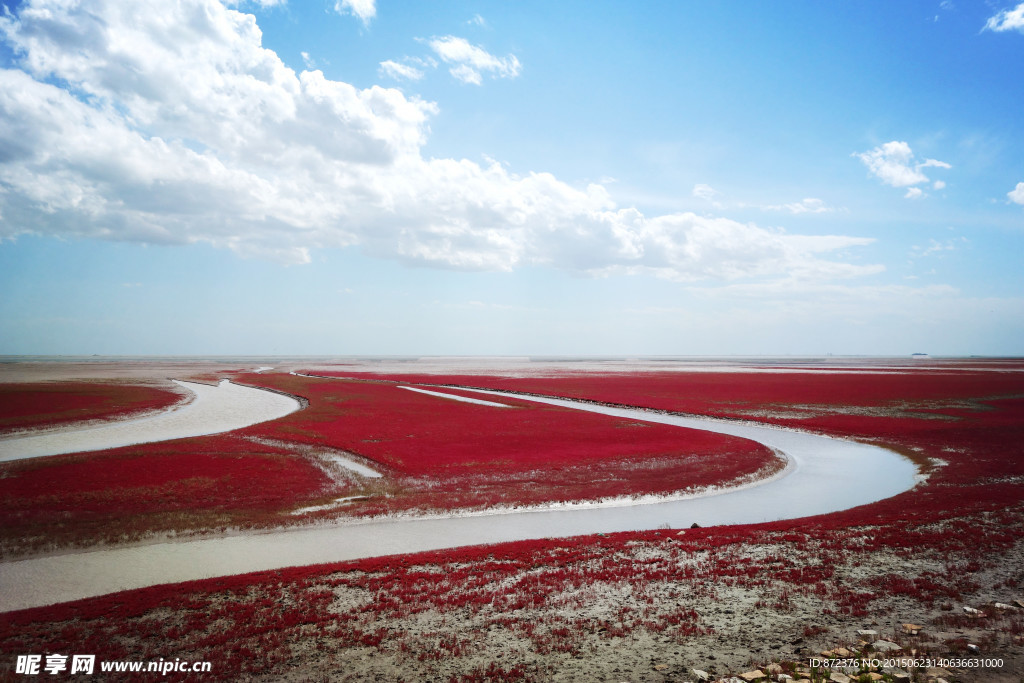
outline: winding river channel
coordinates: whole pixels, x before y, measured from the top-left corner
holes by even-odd
[[[300,409],[300,402],[288,395],[239,385],[224,379],[216,385],[172,380],[189,392],[192,398],[188,403],[152,415],[81,429],[60,430],[0,439],[0,462],[29,458],[116,448],[130,445],[227,432],[281,417]]]
[[[789,465],[778,475],[749,485],[656,502],[650,500],[547,508],[508,510],[455,516],[409,517],[340,522],[326,525],[241,533],[202,540],[155,543],[142,546],[75,552],[0,563],[0,612],[37,606],[146,586],[271,569],[463,546],[539,538],[659,528],[766,522],[834,512],[888,498],[914,487],[917,480],[917,467],[901,455],[881,447],[752,423],[663,414],[639,409],[611,407],[559,399],[516,395],[516,398],[630,419],[706,430],[755,440],[786,456]],[[501,392],[477,390],[482,394],[509,396]]]

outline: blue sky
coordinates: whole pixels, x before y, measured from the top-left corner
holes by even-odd
[[[221,4],[212,0],[5,3],[0,40],[0,354],[851,354],[1024,355],[1024,99],[1024,2],[736,3],[488,2],[392,3],[382,0]]]

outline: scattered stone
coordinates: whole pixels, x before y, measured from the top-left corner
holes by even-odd
[[[745,681],[753,681],[762,679],[766,677],[766,674],[759,670],[755,670],[739,674],[739,677]]]
[[[774,662],[763,668],[767,674],[782,674],[782,668],[780,664]]]
[[[907,672],[901,669],[891,669],[887,671],[894,681],[911,681],[911,675]]]
[[[867,674],[871,681],[880,681],[884,679],[883,675],[876,672],[871,672]]]
[[[968,606],[964,606],[963,611],[968,614],[975,617],[981,617],[985,616],[983,612],[977,609]]]
[[[840,647],[833,650],[836,655],[842,658],[846,658],[850,657],[853,653],[845,647]]]
[[[1020,608],[1024,609],[1024,601],[1023,601],[1019,599],[1014,599],[1013,604]]]
[[[872,643],[875,650],[886,652],[896,651],[902,649],[900,645],[886,640],[879,640]]]
[[[835,683],[850,683],[851,680],[850,677],[842,673],[836,672],[832,672],[829,680]]]
[[[975,644],[968,644],[967,647],[968,651],[972,653],[973,654],[980,654],[981,651],[980,647]]]
[[[701,528],[699,524],[695,522],[691,525],[690,529],[696,529]]]
[[[878,637],[877,631],[873,630],[858,630],[857,633],[860,638],[868,643],[873,643]]]
[[[686,531],[684,530],[679,530],[676,535],[678,536],[682,536],[686,534]]]
[[[937,667],[931,667],[925,670],[926,676],[933,677],[943,677],[953,675],[949,671],[943,668]]]
[[[906,634],[910,635],[917,635],[924,627],[916,624],[905,623],[901,626]]]
[[[1003,610],[1010,609],[1013,607],[1012,606],[1008,604],[999,602],[995,602],[994,605],[997,609]]]
[[[825,658],[830,659],[835,657],[835,654],[833,650],[826,650],[820,652],[820,655]]]
[[[668,669],[668,665],[664,664],[659,664],[652,667],[657,671],[663,671],[667,669]]]
[[[708,672],[701,670],[693,669],[693,673],[696,678],[700,681],[707,681],[710,679],[710,675]]]

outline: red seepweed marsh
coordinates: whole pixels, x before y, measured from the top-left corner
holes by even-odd
[[[147,523],[152,514],[190,512],[192,518],[174,531],[216,538],[222,527],[290,525],[400,513],[404,515],[673,491],[764,473],[774,454],[754,442],[529,405],[524,401],[460,391],[453,386],[516,391],[779,425],[893,447],[918,463],[923,480],[910,491],[849,510],[764,524],[662,529],[519,542],[297,568],[150,588],[6,614],[2,634],[5,655],[83,648],[110,659],[177,657],[220,663],[229,677],[441,678],[455,680],[686,679],[698,668],[716,677],[777,661],[780,671],[806,670],[806,658],[841,646],[864,655],[879,651],[858,644],[857,630],[871,630],[913,656],[966,662],[970,644],[1003,663],[1000,669],[965,666],[950,674],[960,680],[996,680],[1021,673],[1022,550],[1024,364],[963,362],[925,366],[827,368],[798,373],[744,366],[743,372],[569,371],[564,367],[537,371],[474,372],[366,372],[366,367],[293,366],[333,380],[275,373],[231,373],[236,381],[302,396],[307,409],[226,435],[3,465],[2,484],[23,501],[6,507],[5,522],[33,533],[50,550],[102,541],[117,544],[117,529],[133,528],[132,541],[156,539],[170,527]],[[489,408],[396,389],[399,383],[499,401],[512,408]],[[381,471],[381,482],[332,469],[322,456],[341,453]],[[211,463],[262,463],[194,476],[204,456]],[[39,545],[11,539],[10,551],[29,558]],[[356,499],[309,514],[290,512],[341,498]],[[69,490],[47,498],[42,491],[48,478]],[[204,476],[223,482],[197,495]],[[903,622],[925,626],[914,636],[903,632]]]

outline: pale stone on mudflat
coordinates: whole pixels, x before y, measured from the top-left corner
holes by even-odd
[[[849,676],[838,672],[832,672],[829,680],[835,683],[850,683],[851,680]]]
[[[837,655],[842,658],[850,657],[853,653],[849,650],[843,647],[839,647],[832,651]]]
[[[877,640],[878,635],[877,631],[873,630],[858,630],[857,633],[860,638],[866,642],[871,643]]]
[[[873,643],[873,647],[877,650],[885,652],[901,650],[901,646],[897,644],[890,641],[883,640],[879,640]]]
[[[1003,610],[1010,609],[1013,607],[1012,606],[1008,604],[1000,602],[997,602],[993,605],[998,609]]]
[[[921,625],[906,623],[902,624],[903,631],[910,635],[917,635],[924,627]]]
[[[762,679],[766,677],[765,673],[759,670],[754,670],[752,671],[746,672],[739,675],[739,679],[740,678],[746,681],[753,681]]]
[[[877,681],[885,679],[883,675],[876,672],[872,672],[867,674],[871,681]]]
[[[693,672],[698,681],[708,681],[710,678],[710,674],[706,671],[694,669]]]

